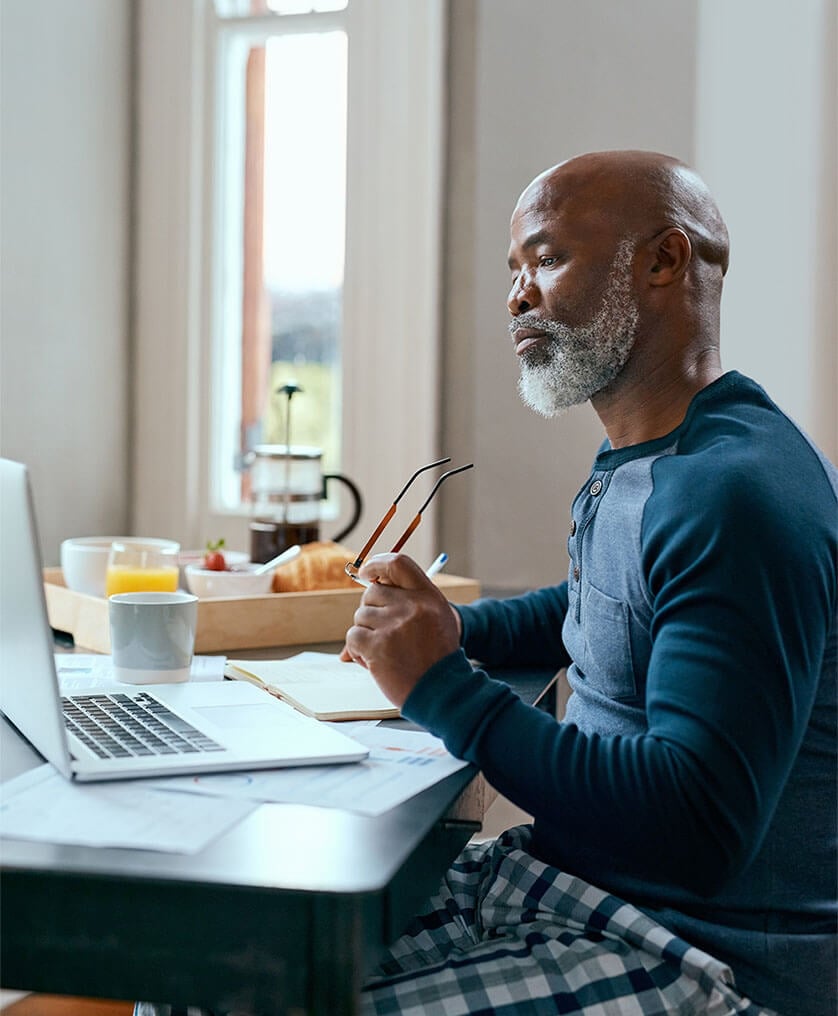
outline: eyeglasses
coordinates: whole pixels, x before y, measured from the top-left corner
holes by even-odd
[[[358,577],[358,572],[370,551],[395,514],[399,502],[419,475],[428,470],[451,461],[449,456],[425,465],[415,471],[400,491],[385,515],[355,560],[345,565],[345,572],[350,578],[362,585],[368,584]],[[422,520],[422,515],[442,484],[448,477],[472,468],[474,464],[470,463],[447,471],[440,476],[427,497],[406,529],[393,546],[391,552],[396,553],[402,548]]]

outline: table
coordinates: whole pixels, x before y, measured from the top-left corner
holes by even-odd
[[[480,825],[456,807],[477,773],[469,766],[389,812],[375,817],[298,805],[263,804],[197,856],[0,840],[0,971],[3,987],[63,994],[200,1004],[222,1012],[235,1009],[274,1016],[308,1013],[340,1014],[357,1012],[359,986],[383,948],[398,937],[412,915],[436,887],[443,872]],[[5,719],[0,717],[0,779],[9,779],[43,761]],[[496,672],[531,703],[553,685],[553,675],[541,671]],[[552,709],[549,694],[541,700]]]

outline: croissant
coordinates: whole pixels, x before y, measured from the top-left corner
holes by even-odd
[[[272,586],[274,592],[290,592],[357,587],[345,572],[345,565],[354,559],[353,553],[339,544],[329,541],[302,544],[300,556],[275,571]]]

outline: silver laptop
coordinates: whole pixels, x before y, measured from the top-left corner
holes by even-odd
[[[369,750],[337,730],[304,716],[251,684],[237,681],[201,682],[147,686],[121,685],[112,690],[93,688],[60,695],[52,635],[47,614],[33,500],[26,466],[0,457],[0,709],[37,750],[67,778],[85,781],[359,761]]]

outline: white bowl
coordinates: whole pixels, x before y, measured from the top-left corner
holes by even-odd
[[[60,562],[65,584],[70,590],[104,598],[108,559],[112,542],[133,543],[141,543],[156,542],[144,538],[113,536],[103,537],[70,538],[63,541],[60,548]]]
[[[248,563],[236,566],[235,570],[219,571],[204,569],[194,564],[188,564],[185,569],[187,587],[192,593],[200,598],[215,597],[260,596],[271,592],[273,580],[273,570],[260,574],[254,573],[261,565]]]
[[[182,550],[178,556],[179,574],[180,572],[179,584],[181,588],[188,589],[186,574],[186,567],[192,565],[200,569],[207,550]],[[228,566],[237,566],[250,562],[250,556],[244,552],[221,549]]]

